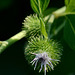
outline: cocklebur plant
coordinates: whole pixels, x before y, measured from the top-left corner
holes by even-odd
[[[43,17],[43,14],[41,13],[41,9],[40,9],[41,7],[37,4],[38,7],[36,7],[36,5],[34,6],[35,2],[34,1],[31,1],[31,7],[33,5],[33,7],[32,8],[35,8],[34,11],[35,9],[37,10],[36,8],[39,8],[39,10],[38,10],[40,12],[39,14],[36,12],[37,15],[36,16],[35,15],[34,16],[33,15],[28,17],[28,15],[24,21],[23,23],[22,29],[24,29],[22,31],[16,34],[17,34],[9,38],[9,39],[5,40],[5,42],[4,41],[1,41],[1,44],[0,44],[0,53],[2,53],[7,48],[16,42],[25,37],[27,37],[32,35],[35,34],[35,35],[38,35],[36,34],[37,32],[36,32],[37,30],[36,29],[39,29],[35,27],[38,27],[41,28],[41,31],[42,33],[45,33],[45,38],[47,36],[46,31],[50,31],[49,29],[48,30],[45,30],[45,24],[42,22],[45,21],[45,23],[53,23],[54,20],[54,17],[53,16],[50,16],[52,14],[52,15],[56,15],[57,14],[58,15],[59,12],[61,14],[62,12],[65,12],[65,7],[63,7],[63,9],[61,8],[61,9],[59,9],[59,11],[57,10],[55,11],[55,13],[53,12],[53,14],[52,13],[50,15]],[[43,12],[46,9],[49,3],[49,0],[48,3],[46,4],[46,1],[44,7],[45,7],[45,9],[43,8]],[[41,20],[41,25],[39,24]],[[39,33],[41,33],[39,32],[40,31],[40,29],[38,30]],[[32,29],[33,26],[35,29]],[[60,11],[62,11],[61,13]],[[31,32],[33,32],[33,34]],[[7,42],[7,44],[5,42]],[[3,45],[4,43],[5,45]],[[38,1],[39,2],[39,0]],[[32,3],[32,2],[34,2]],[[45,6],[46,5],[46,7]],[[40,14],[41,13],[41,15]],[[40,16],[42,16],[40,17]],[[26,25],[26,24],[28,24]],[[32,26],[30,27],[30,26]],[[35,0],[36,1],[36,0]],[[35,17],[34,17],[35,16]],[[48,25],[47,25],[48,26]],[[50,27],[50,26],[49,26]],[[29,27],[29,28],[28,27]],[[30,31],[31,30],[31,31]],[[30,34],[31,33],[31,34]]]
[[[38,36],[36,37],[32,36],[30,41],[29,42],[29,43],[25,49],[25,56],[27,61],[33,65],[34,65],[34,71],[36,68],[39,69],[39,72],[43,71],[41,70],[44,69],[44,75],[46,75],[46,70],[47,72],[49,68],[49,70],[54,70],[54,66],[56,66],[60,61],[60,60],[62,53],[62,47],[59,43],[54,41],[55,40],[49,40],[42,37],[44,36]]]
[[[37,15],[38,14],[32,14],[34,15],[27,16],[22,24],[23,24],[23,28],[21,28],[27,32],[27,35],[25,36],[29,37],[33,35],[36,36],[37,34],[41,34],[40,27],[41,29],[40,25],[40,21]]]
[[[24,53],[25,53],[25,57],[29,63],[30,64],[34,65],[34,70],[37,69],[38,69],[40,73],[41,72],[43,68],[44,70],[44,74],[46,75],[46,71],[51,70],[53,70],[56,65],[60,62],[60,60],[62,53],[62,47],[59,43],[54,41],[54,39],[52,40],[53,37],[57,35],[54,34],[55,33],[57,34],[59,33],[61,29],[63,29],[64,26],[64,37],[66,41],[73,50],[75,50],[75,27],[74,22],[75,24],[74,20],[75,16],[74,17],[75,12],[74,7],[75,9],[75,3],[74,5],[75,1],[74,0],[68,1],[70,0],[65,0],[65,4],[67,5],[59,9],[54,11],[47,15],[44,15],[44,12],[47,11],[48,3],[49,5],[50,0],[30,0],[31,2],[31,6],[35,13],[35,15],[31,15],[26,17],[23,23],[23,27],[22,28],[23,30],[17,34],[5,41],[1,41],[0,44],[0,53],[1,53],[8,47],[24,37],[28,37],[27,38],[29,41],[29,43],[28,43]],[[55,26],[57,27],[54,31],[54,33],[53,33],[51,33],[51,29],[53,29],[52,26],[55,21],[53,21],[59,18],[59,17],[61,18],[62,16],[67,19],[63,19],[66,20],[60,25],[58,22],[59,26]],[[69,33],[70,35],[67,34]],[[28,39],[29,38],[31,39]]]

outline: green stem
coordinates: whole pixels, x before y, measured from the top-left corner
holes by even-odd
[[[49,32],[48,30],[48,35],[49,39],[53,37],[54,35],[58,35],[57,34],[64,26],[64,25],[59,26],[55,31],[54,33],[56,34],[51,34],[50,33],[51,28],[53,21],[54,23],[54,19],[58,17],[65,16],[66,14],[65,15],[66,6],[63,7],[53,12],[51,16],[51,14],[45,17],[44,20],[45,22],[46,20],[46,24],[48,21],[49,25],[48,23],[49,28],[48,26],[49,30],[48,28]]]
[[[15,35],[7,40],[6,41],[0,41],[0,55],[6,48],[18,41],[21,39],[26,36],[26,31],[24,30]],[[66,8],[65,6],[55,11],[55,12],[52,13],[55,16],[55,19],[56,17],[63,16],[64,14],[63,13],[65,12]],[[51,19],[50,20],[51,23],[53,23],[54,19],[53,17],[50,17]],[[40,8],[40,14],[42,14],[42,12],[41,12],[41,8]],[[45,29],[44,30],[45,31]],[[40,3],[39,3],[40,4]],[[39,6],[40,6],[40,5]]]
[[[66,7],[66,6],[63,7],[53,12],[52,14],[54,14],[56,18],[61,16],[65,16],[66,14],[65,15]]]
[[[48,38],[49,40],[51,35],[50,34],[51,27],[54,21],[55,17],[53,14],[51,14],[47,16],[44,18],[45,23],[48,27],[48,32],[47,30],[48,36]]]
[[[26,31],[24,30],[20,32],[7,40],[2,42],[0,46],[0,54],[8,47],[21,39],[26,36]]]
[[[42,11],[40,7],[41,7],[40,0],[38,0],[39,6],[40,15],[38,15],[42,17]]]
[[[65,24],[65,20],[54,32],[54,33],[50,35],[50,38],[54,37],[56,35],[60,32],[60,30],[64,28]]]
[[[49,24],[49,28],[48,33],[48,37],[50,40],[50,34],[52,23],[54,22],[55,16],[52,14],[49,21],[48,20]]]
[[[45,26],[44,20],[40,17],[40,21],[41,27],[41,32],[46,39],[48,39],[48,36],[46,31]]]

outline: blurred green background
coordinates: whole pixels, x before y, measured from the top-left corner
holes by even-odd
[[[27,16],[34,13],[31,8],[30,5],[30,0],[0,0],[0,40],[2,41],[7,39],[14,35],[20,31],[21,31],[22,23],[26,16]],[[43,75],[42,73],[38,73],[38,71],[34,71],[32,67],[31,69],[31,67],[27,62],[24,57],[25,57],[24,54],[25,41],[28,41],[26,40],[28,39],[24,38],[22,39],[11,46],[4,51],[0,56],[0,75]],[[68,46],[64,40],[62,34],[61,36],[61,31],[60,33],[57,37],[57,41],[60,38],[63,40],[61,41],[63,46],[64,51],[63,52],[62,58],[61,59],[61,63],[55,67],[55,70],[50,72],[50,71],[46,74],[49,75],[75,75],[75,51],[71,50]],[[63,6],[64,6],[64,0],[51,0],[49,7],[52,7],[59,8]]]

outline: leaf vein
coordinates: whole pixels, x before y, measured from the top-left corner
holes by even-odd
[[[75,35],[75,30],[69,18],[66,16],[66,17],[70,24],[71,28]]]

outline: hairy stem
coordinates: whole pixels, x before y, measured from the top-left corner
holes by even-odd
[[[24,30],[22,31],[8,39],[8,40],[4,41],[3,40],[0,44],[0,54],[8,47],[21,39],[26,36],[26,31]]]

